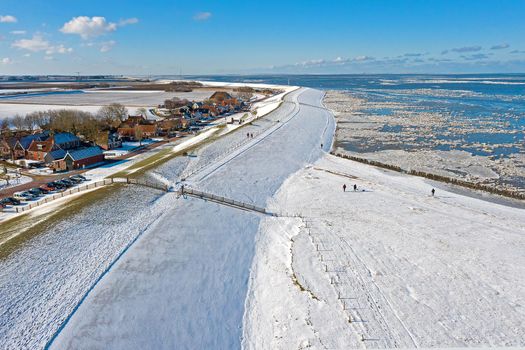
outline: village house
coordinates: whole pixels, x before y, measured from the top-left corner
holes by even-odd
[[[58,159],[52,162],[51,167],[53,169],[56,171],[62,171],[69,170],[82,169],[98,163],[104,162],[105,159],[103,151],[99,146],[95,146],[84,148],[68,150],[65,155],[62,159]]]
[[[1,152],[2,158],[16,160],[25,158],[27,151],[31,144],[34,140],[39,141],[46,140],[49,136],[49,132],[45,131],[40,133],[21,135],[5,138],[4,137],[1,143]]]
[[[103,131],[98,133],[97,138],[95,143],[100,147],[105,150],[109,150],[121,147],[122,145],[122,141],[119,136],[118,133],[113,133],[109,131]]]
[[[157,136],[157,125],[153,124],[148,124],[144,125],[140,124],[133,127],[119,127],[117,131],[119,137],[125,140],[136,141],[142,139],[146,139],[151,138]]]
[[[25,158],[31,160],[42,162],[46,161],[45,160],[45,156],[50,152],[59,149],[67,150],[76,148],[80,147],[81,143],[80,139],[74,135],[70,133],[65,132],[63,133],[57,133],[49,136],[44,140],[33,140],[28,148],[27,147]]]
[[[48,140],[44,141],[39,141],[33,140],[26,152],[26,159],[36,161],[43,162],[46,155],[50,152],[59,148],[54,142],[52,136]]]
[[[59,148],[59,149],[54,150],[46,154],[44,158],[44,163],[50,166],[51,167],[53,167],[54,162],[58,161],[64,158],[67,152],[68,151]]]

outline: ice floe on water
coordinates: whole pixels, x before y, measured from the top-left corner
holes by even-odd
[[[525,191],[525,141],[524,132],[525,108],[516,102],[487,100],[478,93],[459,90],[426,89],[416,90],[387,90],[380,93],[365,91],[354,92],[329,91],[324,103],[335,112],[338,124],[335,143],[335,151],[362,156],[368,159],[399,166],[405,170],[418,170],[490,185],[499,188],[521,191]]]

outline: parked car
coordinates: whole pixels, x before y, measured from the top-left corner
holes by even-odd
[[[39,188],[32,188],[27,191],[28,192],[33,195],[33,196],[38,197],[44,194],[43,193]]]
[[[22,200],[26,201],[35,199],[35,196],[30,193],[26,191],[22,192],[16,192],[13,194],[14,198],[21,200]]]
[[[45,164],[40,162],[41,163],[30,163],[29,166],[30,168],[34,168],[37,169],[45,167]]]
[[[20,205],[20,200],[17,199],[12,197],[6,197],[8,198],[3,198],[0,202],[4,203],[6,205]]]
[[[74,185],[70,182],[66,181],[63,179],[55,181],[54,182],[54,183],[62,187],[63,189],[68,188],[73,186]]]
[[[78,184],[82,182],[82,180],[78,178],[76,178],[72,176],[67,180],[74,182],[72,183]]]
[[[71,176],[70,178],[78,179],[82,181],[87,181],[87,178],[82,175],[78,174]]]
[[[52,187],[47,184],[46,185],[42,185],[38,188],[41,189],[44,193],[48,193],[54,191],[55,191],[56,188],[54,187]]]
[[[76,184],[74,182],[68,179],[64,178],[65,179],[58,180],[63,183],[68,187],[72,187]]]
[[[47,188],[43,188],[43,186],[41,186],[37,188],[34,189],[40,191],[41,194],[48,194],[50,192]]]
[[[53,189],[54,191],[58,191],[60,192],[65,190],[66,189],[66,185],[58,182],[56,181],[48,183],[45,185]]]
[[[54,190],[57,190],[60,186],[54,182],[50,182],[45,185],[46,186]]]

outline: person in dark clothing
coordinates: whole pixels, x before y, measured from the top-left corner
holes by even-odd
[[[435,190],[436,189],[432,188],[431,193],[432,196],[436,195],[435,194]]]
[[[357,186],[355,183],[353,187],[354,191],[357,191]]]
[[[250,134],[248,132],[247,134],[247,138],[250,138]]]
[[[346,184],[343,184],[343,191],[346,192]]]

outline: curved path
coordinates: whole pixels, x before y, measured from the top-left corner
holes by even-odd
[[[110,348],[114,349],[153,348],[240,348],[241,328],[250,269],[254,254],[255,237],[261,216],[198,200],[177,198],[175,194],[169,193],[158,199],[165,211],[108,270],[81,302],[53,339],[50,348]],[[321,104],[323,93],[317,90],[301,89],[288,95],[284,104],[293,104],[293,108],[279,108],[288,111],[276,124],[242,147],[195,174],[188,180],[201,189],[264,206],[269,198],[276,192],[286,178],[305,165],[316,160],[330,147],[334,129],[334,118]]]

